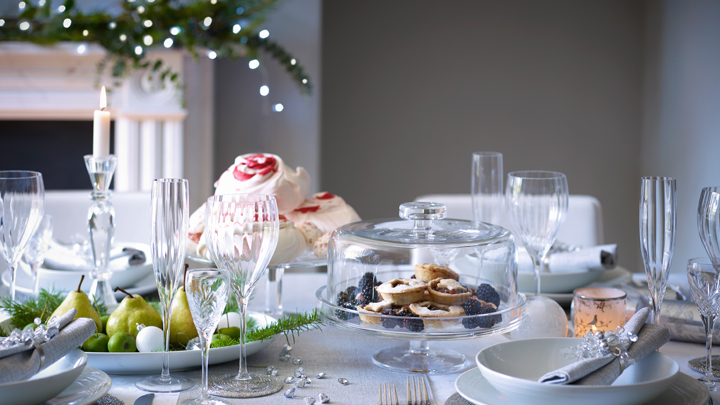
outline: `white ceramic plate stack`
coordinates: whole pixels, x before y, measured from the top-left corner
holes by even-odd
[[[679,367],[674,360],[658,352],[653,353],[625,370],[611,386],[587,386],[542,384],[536,381],[544,374],[569,364],[575,360],[564,357],[564,350],[580,343],[582,339],[568,338],[544,338],[505,342],[491,346],[479,352],[475,359],[479,367],[461,375],[456,381],[456,388],[463,397],[474,404],[491,405],[531,404],[536,405],[620,405],[643,404],[670,405],[703,405],[708,402],[709,396],[707,389],[697,381],[679,372]]]

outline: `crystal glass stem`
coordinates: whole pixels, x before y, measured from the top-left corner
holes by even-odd
[[[246,350],[245,343],[247,324],[246,315],[247,317],[247,309],[249,298],[245,298],[236,295],[241,318],[240,337],[240,347],[239,368],[239,372],[237,376],[237,380],[248,380],[252,378],[247,369]]]
[[[428,354],[429,348],[428,341],[424,340],[410,340],[410,345],[409,352],[413,354],[424,355]]]
[[[705,328],[706,340],[706,369],[704,375],[705,376],[699,379],[705,384],[709,391],[717,391],[717,379],[712,372],[712,358],[711,354],[712,350],[712,335],[716,316],[706,316],[701,314],[701,319]]]
[[[541,278],[540,274],[543,268],[542,262],[543,263],[545,258],[539,258],[532,254],[531,257],[533,262],[534,278],[536,286],[535,294],[540,296],[541,290]]]

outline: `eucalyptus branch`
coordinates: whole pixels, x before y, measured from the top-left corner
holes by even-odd
[[[246,337],[246,343],[254,341],[260,341],[269,339],[278,334],[283,333],[290,344],[290,336],[295,343],[295,336],[301,332],[313,330],[313,329],[320,330],[323,324],[319,316],[317,309],[309,313],[297,313],[287,315],[275,322],[263,328],[259,328],[249,332]]]

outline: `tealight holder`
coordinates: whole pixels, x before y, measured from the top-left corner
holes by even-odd
[[[622,327],[625,323],[627,294],[623,291],[615,288],[601,287],[585,287],[574,290],[572,306],[572,317],[575,329],[574,336],[579,338],[584,336],[589,332],[593,334],[598,331],[604,332],[613,331],[619,326]]]
[[[84,159],[93,187],[90,196],[92,203],[88,211],[88,227],[93,261],[92,265],[93,269],[90,273],[90,277],[93,281],[90,292],[90,298],[103,303],[111,309],[118,304],[109,281],[112,273],[108,265],[114,237],[115,221],[115,210],[110,200],[111,194],[109,188],[116,168],[117,160],[115,155],[102,156],[86,155]]]

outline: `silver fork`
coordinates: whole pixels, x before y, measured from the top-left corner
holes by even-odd
[[[379,398],[379,405],[400,405],[398,398],[396,389],[395,384],[392,384],[392,393],[390,389],[391,384],[386,383],[380,385]],[[386,398],[384,403],[383,398]]]
[[[410,381],[410,377],[408,375],[407,380],[407,405],[431,405],[430,399],[428,395],[426,380],[424,376],[420,376],[416,378],[414,375],[412,378],[412,386]]]

